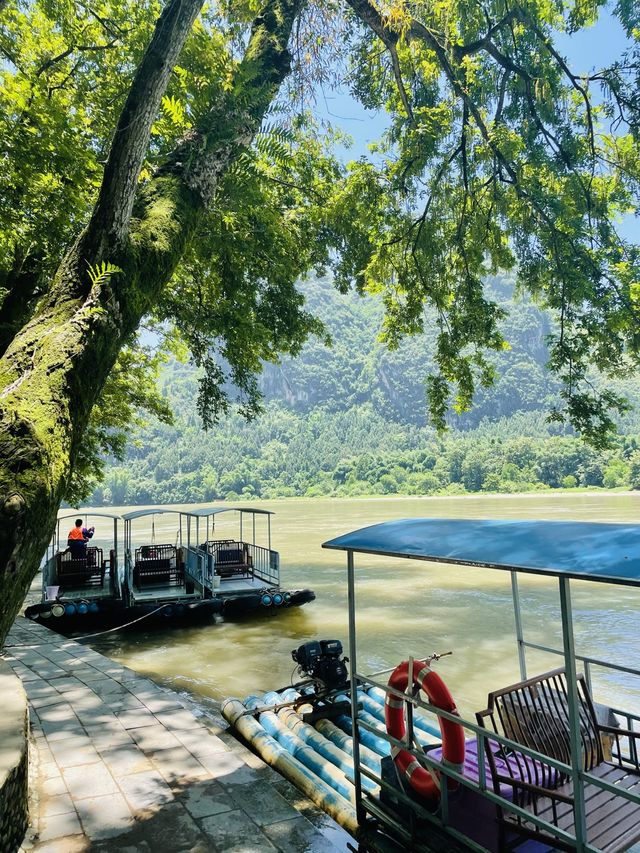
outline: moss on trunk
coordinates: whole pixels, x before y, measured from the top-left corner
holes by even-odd
[[[122,345],[148,311],[171,276],[196,231],[208,201],[222,175],[255,134],[289,66],[286,44],[300,0],[283,0],[267,5],[268,14],[256,22],[244,62],[239,65],[234,105],[192,140],[193,156],[185,160],[191,173],[176,158],[138,191],[127,240],[108,259],[122,271],[92,283],[88,266],[104,259],[105,238],[92,229],[81,234],[64,259],[49,290],[31,321],[18,333],[0,360],[0,603],[0,646],[19,608],[45,550],[91,412]],[[194,174],[206,174],[206,192],[192,179]]]

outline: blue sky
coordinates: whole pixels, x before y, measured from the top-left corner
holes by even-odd
[[[353,145],[348,149],[343,149],[342,156],[345,161],[371,155],[368,151],[368,145],[378,140],[389,122],[386,114],[368,111],[348,93],[347,86],[336,89],[327,88],[319,90],[315,113],[319,117],[349,134],[353,139]],[[620,57],[629,45],[625,32],[618,19],[607,12],[602,14],[595,25],[571,35],[559,34],[556,40],[556,45],[569,62],[570,68],[580,74],[587,74],[610,64]],[[638,241],[638,220],[628,216],[620,225],[620,232],[628,239]]]
[[[556,44],[569,61],[572,69],[579,73],[587,73],[607,65],[619,58],[628,44],[625,33],[619,21],[612,15],[607,13],[602,15],[594,26],[571,36],[559,35]],[[349,93],[345,86],[335,90],[326,87],[319,92],[316,110],[318,116],[343,130],[353,137],[354,143],[346,156],[351,160],[367,153],[367,146],[379,138],[387,123],[385,113],[377,113],[365,110]]]

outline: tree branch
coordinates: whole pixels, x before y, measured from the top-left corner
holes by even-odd
[[[88,239],[98,244],[97,260],[112,248],[121,247],[127,234],[141,167],[147,152],[151,126],[156,116],[172,70],[202,5],[204,0],[169,0],[157,22],[153,37],[137,70],[115,132],[96,205],[87,232]]]
[[[499,21],[490,27],[486,34],[482,38],[470,43],[466,45],[456,45],[453,49],[455,57],[459,60],[466,56],[487,48],[487,46],[492,40],[494,35],[503,27],[519,17],[521,13],[517,6],[512,9]]]
[[[36,77],[40,76],[48,70],[54,65],[76,52],[99,52],[112,49],[120,39],[116,37],[111,41],[102,45],[74,45],[66,49],[56,56],[49,59],[42,63],[36,72]]]
[[[159,171],[158,175],[178,174],[189,190],[195,193],[205,207],[209,205],[222,175],[240,150],[250,145],[282,81],[290,70],[291,56],[288,49],[288,43],[295,17],[304,0],[277,0],[265,4],[263,12],[254,22],[243,59],[236,71],[234,84],[230,93],[222,93],[195,129],[188,133]]]

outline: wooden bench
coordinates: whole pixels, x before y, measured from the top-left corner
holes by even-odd
[[[135,559],[133,577],[134,584],[140,589],[144,587],[171,586],[178,586],[184,584],[184,571],[182,566],[178,563],[176,546],[171,545],[160,545],[156,546],[143,546],[135,550]]]
[[[85,557],[74,557],[71,552],[64,552],[57,555],[57,574],[58,584],[62,591],[66,589],[78,589],[88,587],[103,587],[105,572],[102,549],[94,547],[87,547]]]
[[[252,559],[248,552],[248,546],[240,542],[230,541],[221,544],[214,552],[216,573],[222,577],[230,577],[236,575],[251,575],[253,571]]]
[[[558,669],[489,694],[487,709],[476,714],[479,726],[571,766],[567,684],[564,669]],[[541,760],[535,760],[515,750],[504,749],[489,733],[484,738],[487,762],[495,792],[559,829],[575,835],[573,784],[571,777]],[[640,796],[640,770],[637,746],[640,733],[599,721],[584,678],[578,677],[579,711],[583,769],[594,776]],[[587,782],[584,786],[584,794],[588,843],[608,853],[627,850],[640,836],[640,802],[632,802]],[[526,838],[545,843],[558,850],[572,850],[576,847],[513,812],[506,805],[497,807],[500,851],[512,849]]]

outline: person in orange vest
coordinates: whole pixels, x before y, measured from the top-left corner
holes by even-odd
[[[86,544],[90,537],[88,534],[90,532],[84,528],[82,519],[76,519],[74,527],[69,531],[67,544],[73,559],[81,559],[86,557]]]

